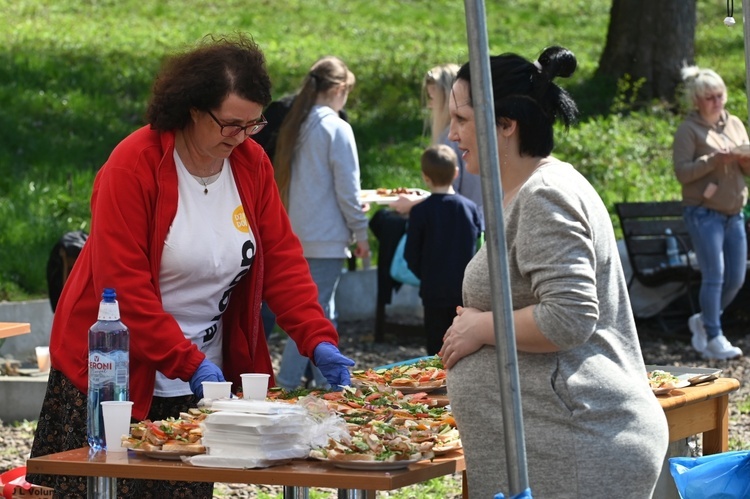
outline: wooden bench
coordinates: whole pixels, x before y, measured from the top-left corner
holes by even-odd
[[[698,307],[695,302],[694,290],[700,282],[700,272],[694,262],[691,265],[692,245],[683,217],[681,201],[665,201],[663,202],[636,202],[616,203],[615,206],[622,230],[625,246],[633,273],[628,283],[629,290],[635,280],[647,287],[655,287],[671,282],[683,282],[689,300],[690,314],[695,313]],[[676,239],[680,264],[670,266],[667,254],[668,228]],[[665,315],[660,313],[657,318],[664,327]]]

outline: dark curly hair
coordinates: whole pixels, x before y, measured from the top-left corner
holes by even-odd
[[[195,49],[174,55],[166,59],[154,83],[146,117],[152,129],[163,131],[184,128],[189,121],[192,107],[203,112],[218,108],[228,95],[235,94],[244,99],[266,106],[271,100],[271,84],[263,53],[250,36],[239,34],[233,37],[207,35]]]
[[[573,74],[577,66],[576,58],[571,51],[562,47],[554,46],[545,49],[534,64],[519,55],[509,53],[490,57],[490,68],[494,101],[494,108],[496,124],[500,124],[503,117],[517,121],[519,129],[519,148],[522,155],[541,157],[549,155],[554,147],[553,125],[556,120],[561,120],[566,128],[575,121],[578,114],[577,106],[572,98],[567,92],[552,81],[556,77],[568,77]],[[469,63],[465,63],[460,69],[456,78],[471,82]]]

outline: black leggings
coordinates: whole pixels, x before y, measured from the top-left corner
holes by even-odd
[[[451,325],[456,315],[456,306],[440,307],[430,307],[424,306],[424,325],[426,337],[426,348],[428,356],[437,354],[442,347],[444,334]]]

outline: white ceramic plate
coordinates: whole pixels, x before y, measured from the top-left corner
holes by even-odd
[[[686,387],[690,385],[690,382],[686,380],[681,380],[676,382],[674,387],[668,388],[652,388],[653,394],[658,395],[667,394],[673,390]]]
[[[738,155],[746,156],[750,156],[750,144],[742,144],[742,145],[735,147],[731,152]]]

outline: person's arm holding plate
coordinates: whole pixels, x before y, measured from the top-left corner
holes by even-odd
[[[750,175],[750,140],[744,127],[741,120],[737,129],[737,134],[743,136],[742,143],[733,149],[732,151],[735,155],[737,161],[744,175]]]
[[[389,204],[388,206],[395,211],[403,215],[408,215],[413,207],[423,201],[427,197],[417,194],[399,194],[398,198],[394,201]]]

